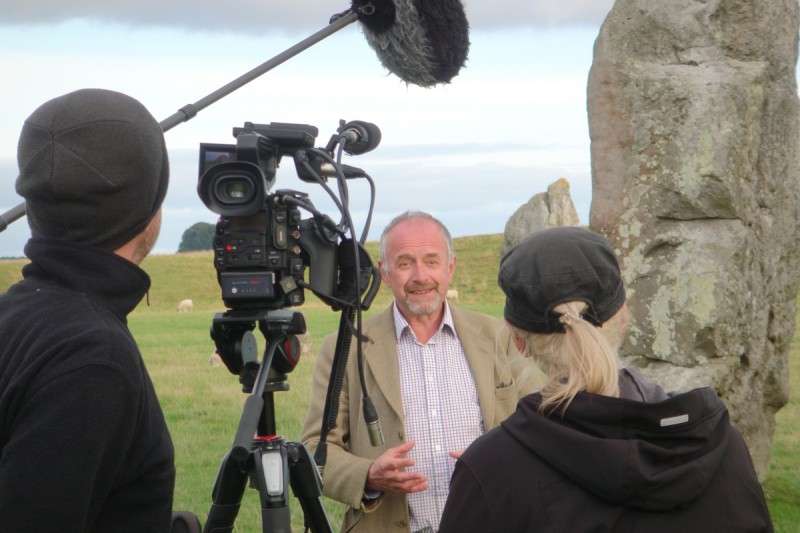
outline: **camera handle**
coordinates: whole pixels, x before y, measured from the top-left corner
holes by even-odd
[[[322,504],[322,485],[320,475],[305,446],[298,442],[286,442],[284,438],[276,434],[273,392],[289,390],[285,374],[276,371],[272,364],[276,351],[297,332],[287,330],[285,322],[281,321],[274,328],[268,317],[259,319],[260,328],[269,342],[243,410],[232,448],[224,458],[213,489],[212,502],[203,533],[231,533],[248,479],[252,487],[258,490],[260,497],[263,533],[292,530],[287,487],[291,487],[304,512],[306,527],[314,532],[329,533],[333,531]]]

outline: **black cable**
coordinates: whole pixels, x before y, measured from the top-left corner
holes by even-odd
[[[369,231],[376,198],[376,187],[373,179],[369,175],[365,173],[363,177],[367,180],[370,187],[370,202],[366,220],[365,221],[364,227],[362,230],[361,245],[364,246],[365,245],[365,241]]]

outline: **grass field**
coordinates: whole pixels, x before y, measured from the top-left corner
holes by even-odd
[[[137,339],[155,384],[174,440],[178,475],[175,494],[175,508],[195,512],[204,523],[211,500],[211,491],[223,456],[230,450],[246,396],[242,392],[237,378],[223,366],[211,367],[208,361],[214,347],[209,331],[214,314],[223,310],[210,252],[148,257],[143,265],[153,280],[149,307],[144,302],[130,315],[130,326]],[[800,533],[800,338],[798,334],[792,346],[790,364],[792,397],[789,404],[778,413],[770,474],[764,486],[776,530],[781,533]],[[501,316],[503,298],[495,282],[502,235],[455,239],[458,266],[453,286],[460,291],[462,306]],[[310,354],[304,354],[295,370],[288,377],[290,391],[274,393],[277,432],[290,441],[298,439],[310,392],[310,377],[314,356],[322,338],[337,329],[339,316],[308,293],[308,302],[301,309],[314,343]],[[261,532],[259,505],[256,491],[247,489],[235,527],[236,532]],[[0,291],[19,278],[19,268],[25,261],[0,261]],[[343,510],[341,505],[326,499],[325,506],[334,529],[338,530]],[[381,311],[390,301],[389,290],[383,288],[367,315]],[[302,531],[302,510],[295,500],[290,504],[294,531]],[[176,304],[185,297],[194,299],[194,312],[175,313]],[[371,244],[368,248],[374,257],[375,247]],[[264,340],[259,337],[259,346],[263,350]]]

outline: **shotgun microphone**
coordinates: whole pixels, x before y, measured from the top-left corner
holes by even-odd
[[[363,27],[363,31],[369,44],[375,51],[383,66],[407,83],[427,87],[449,83],[459,72],[466,62],[469,46],[469,25],[461,0],[352,0],[352,8]]]

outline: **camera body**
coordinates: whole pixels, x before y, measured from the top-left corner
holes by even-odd
[[[198,194],[209,209],[220,215],[213,240],[214,262],[225,305],[233,309],[277,309],[304,304],[303,284],[308,266],[310,278],[308,285],[319,294],[333,294],[337,280],[337,235],[332,235],[313,218],[303,220],[299,205],[311,205],[305,193],[283,189],[269,195],[282,156],[287,155],[294,157],[298,150],[312,147],[317,134],[317,128],[308,125],[280,123],[256,124],[246,122],[243,128],[234,128],[235,145],[203,143],[200,147]]]
[[[272,308],[301,305],[304,301],[303,291],[297,284],[297,280],[303,280],[306,264],[299,243],[300,211],[296,208],[288,208],[280,203],[278,195],[271,195],[266,198],[264,208],[254,215],[242,217],[230,216],[221,216],[217,224],[213,243],[215,267],[222,292],[222,299],[228,307],[248,307],[252,305]]]

